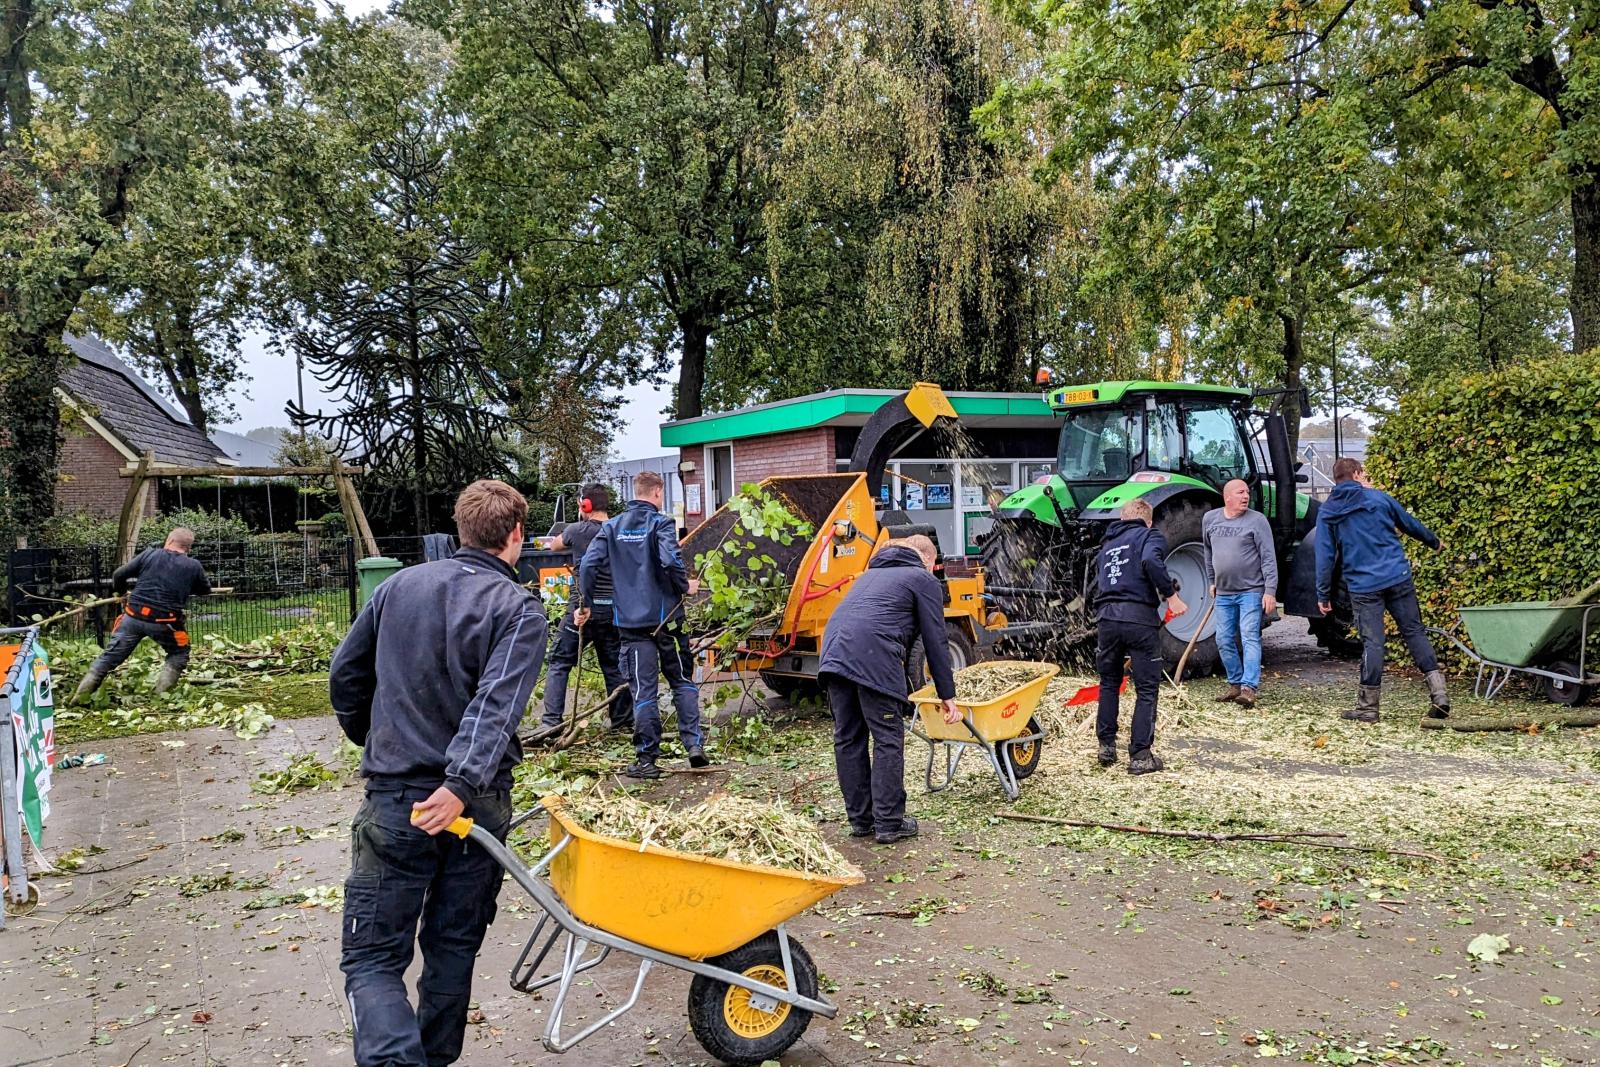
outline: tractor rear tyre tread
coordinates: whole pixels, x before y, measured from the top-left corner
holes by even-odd
[[[1201,541],[1203,517],[1209,508],[1201,503],[1181,503],[1157,512],[1153,526],[1164,535],[1169,553],[1180,546]],[[1197,640],[1185,666],[1185,677],[1202,678],[1217,673],[1221,665],[1215,633]],[[1189,642],[1174,636],[1164,624],[1159,630],[1159,646],[1164,668],[1169,674],[1175,671]],[[1195,612],[1198,600],[1188,588],[1179,590],[1179,595]]]
[[[957,623],[946,619],[947,642],[951,649],[953,672],[980,661],[975,642]],[[927,660],[920,637],[914,641],[907,660],[907,678],[911,692],[931,683],[931,678],[927,672]]]
[[[764,1061],[777,1060],[804,1034],[812,1014],[796,1007],[780,1004],[769,1033],[743,1035],[731,1026],[727,1010],[731,993],[736,1000],[746,991],[714,978],[694,976],[688,996],[688,1016],[694,1037],[711,1056],[733,1067],[758,1067]],[[742,946],[705,962],[742,975],[759,968],[782,975],[782,957],[777,931],[769,931]],[[811,999],[817,996],[818,977],[815,964],[801,944],[791,936],[789,943],[798,993]],[[782,985],[781,977],[769,984]]]
[[[1353,620],[1336,605],[1332,615],[1309,619],[1309,631],[1319,646],[1336,658],[1350,660],[1359,659],[1362,654],[1362,643],[1354,628]]]

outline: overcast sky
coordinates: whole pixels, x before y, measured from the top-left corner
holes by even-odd
[[[258,426],[287,426],[285,405],[296,396],[296,377],[293,356],[273,354],[266,349],[263,336],[247,336],[243,347],[245,372],[248,379],[235,399],[239,414],[236,421],[223,427],[241,433]],[[670,393],[644,383],[625,390],[621,420],[613,437],[612,454],[623,459],[643,458],[664,454],[659,435],[660,413],[669,405]],[[318,392],[318,384],[308,371],[305,378],[306,402],[309,408],[335,409],[336,401]],[[358,16],[388,6],[384,0],[348,0],[342,5],[347,13]]]

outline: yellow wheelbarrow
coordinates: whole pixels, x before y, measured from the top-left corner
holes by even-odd
[[[969,749],[983,752],[1011,801],[1019,796],[1019,781],[1030,776],[1037,767],[1046,733],[1033,713],[1052,678],[1060,671],[1057,665],[1019,661],[995,661],[994,665],[1032,666],[1041,672],[1038,677],[984,702],[957,701],[963,717],[953,725],[944,722],[942,702],[931,684],[909,695],[918,712],[910,730],[929,745],[925,779],[928,792],[940,792],[952,784],[962,757]],[[942,750],[945,756],[944,776],[936,782],[934,774],[936,755]],[[1084,695],[1081,691],[1070,703],[1078,703]]]
[[[799,1039],[813,1015],[834,1018],[838,1008],[818,994],[818,971],[803,946],[786,932],[785,922],[838,890],[863,882],[862,876],[832,877],[738,863],[594,835],[565,817],[559,797],[545,797],[540,806],[549,816],[550,850],[530,869],[505,845],[468,819],[458,819],[449,830],[487,850],[544,912],[513,968],[510,985],[523,993],[556,986],[543,1039],[546,1050],[562,1054],[635,1007],[650,968],[656,963],[692,973],[687,1006],[692,1033],[709,1054],[734,1067],[775,1060]],[[614,949],[640,959],[631,994],[620,1006],[570,1037],[562,1034],[564,1015],[576,976],[602,963]],[[513,829],[542,810],[534,809],[516,820]],[[551,954],[564,935],[560,954]]]

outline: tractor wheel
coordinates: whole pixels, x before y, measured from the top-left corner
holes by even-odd
[[[760,675],[761,682],[769,689],[792,706],[820,699],[822,692],[822,686],[813,679],[804,678],[767,671],[762,671]]]
[[[1191,637],[1203,626],[1185,667],[1185,677],[1205,677],[1215,673],[1220,663],[1215,634],[1215,619],[1206,617],[1213,600],[1205,575],[1201,528],[1203,517],[1208,508],[1200,503],[1178,503],[1156,513],[1154,525],[1164,536],[1168,547],[1166,562],[1168,571],[1180,584],[1179,596],[1187,606],[1187,612],[1162,627],[1158,636],[1165,669],[1170,673],[1175,671]]]
[[[1355,629],[1353,616],[1336,603],[1334,612],[1327,616],[1309,619],[1309,632],[1323,649],[1336,658],[1351,660],[1359,659],[1362,653],[1362,643]]]
[[[766,1061],[776,1061],[800,1038],[810,1022],[811,1013],[781,1002],[766,1001],[747,990],[710,977],[697,976],[692,980],[688,1000],[688,1015],[693,1034],[702,1047],[715,1058],[734,1067],[754,1067]],[[785,975],[777,932],[770,931],[731,952],[706,960],[709,964],[784,989]],[[817,994],[817,972],[814,963],[798,941],[790,937],[791,956],[799,995],[814,998]]]
[[[978,661],[979,657],[974,641],[954,622],[946,620],[946,637],[952,663],[952,670],[957,671]],[[911,692],[933,682],[927,668],[927,661],[922,642],[919,637],[913,644],[907,662],[907,674]]]

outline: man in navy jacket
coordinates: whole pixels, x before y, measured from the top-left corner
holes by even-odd
[[[693,660],[684,626],[684,600],[698,591],[698,582],[690,577],[680,551],[674,520],[662,514],[663,480],[657,472],[643,471],[633,479],[634,497],[621,514],[609,520],[592,540],[579,567],[579,586],[583,604],[594,604],[599,576],[607,569],[612,580],[612,619],[621,636],[623,668],[633,697],[636,761],[625,772],[630,778],[655,779],[662,775],[658,765],[662,729],[658,693],[660,676],[664,674],[672,691],[680,737],[692,768],[708,766],[701,727],[698,688],[693,679]]]
[[[511,818],[512,770],[523,754],[516,734],[544,659],[548,625],[539,599],[515,581],[527,506],[521,494],[502,482],[484,480],[467,487],[456,501],[455,517],[462,547],[453,557],[406,568],[380,584],[336,652],[330,670],[330,699],[344,733],[363,749],[361,768],[367,792],[352,825],[352,868],[345,884],[341,965],[354,1026],[355,1059],[359,1067],[441,1067],[461,1056],[475,958],[493,916],[503,870],[483,849],[441,832],[463,813],[504,841]],[[408,1001],[404,978],[416,942],[424,955],[415,1012]]]
[[[938,552],[928,537],[918,535],[885,545],[854,582],[828,622],[821,651],[819,678],[826,685],[833,717],[836,766],[853,837],[875,835],[877,843],[886,844],[917,836],[917,821],[905,815],[903,747],[909,651],[919,636],[947,723],[960,721],[944,617],[942,584],[931,574]]]
[[[1139,775],[1163,770],[1163,762],[1152,753],[1162,664],[1158,634],[1164,620],[1160,608],[1163,599],[1174,617],[1187,610],[1164,563],[1167,547],[1163,534],[1152,528],[1153,512],[1148,502],[1137,498],[1122,505],[1119,521],[1109,525],[1096,561],[1097,653],[1099,696],[1097,722],[1098,762],[1107,768],[1116,762],[1120,693],[1124,678],[1124,660],[1131,660],[1136,697],[1129,749],[1129,774]]]
[[[1374,724],[1379,719],[1382,675],[1385,656],[1384,613],[1388,611],[1419,670],[1424,672],[1430,696],[1429,717],[1447,718],[1449,703],[1446,680],[1422,623],[1411,568],[1398,535],[1404,533],[1437,551],[1443,548],[1440,539],[1389,495],[1365,484],[1365,467],[1355,458],[1343,457],[1334,465],[1335,488],[1318,512],[1316,543],[1318,601],[1323,614],[1331,613],[1332,583],[1336,560],[1342,558],[1342,576],[1349,591],[1363,645],[1357,707],[1341,714],[1346,719]]]

